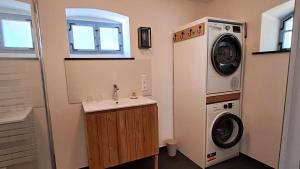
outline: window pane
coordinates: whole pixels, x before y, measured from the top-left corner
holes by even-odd
[[[285,49],[291,48],[292,35],[292,31],[288,31],[290,32],[284,32],[283,37],[283,41],[282,48]]]
[[[284,28],[285,26],[285,30],[292,30],[293,28],[293,18],[291,18],[283,23],[285,24]]]
[[[3,33],[4,47],[13,48],[33,48],[33,43],[32,34],[31,23],[30,21],[26,21],[8,20],[2,20],[2,27]]]
[[[73,37],[73,45],[74,49],[79,50],[95,50],[94,34],[94,30],[92,26],[86,26],[72,25]]]
[[[102,28],[101,26],[100,31],[100,40],[101,50],[113,50],[117,51],[120,50],[119,41],[119,29],[117,28]]]

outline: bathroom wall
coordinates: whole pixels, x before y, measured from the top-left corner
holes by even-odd
[[[119,89],[118,94],[118,98],[126,98],[130,96],[134,91],[139,97],[140,95],[147,96],[152,96],[152,86],[151,59],[138,59],[136,60],[123,60],[122,62],[113,60],[87,60],[83,62],[76,60],[69,60],[65,61],[65,66],[67,82],[68,95],[68,99],[69,103],[81,103],[83,99],[86,99],[87,97],[91,97],[96,100],[108,99],[112,98],[113,85],[117,84]],[[142,91],[142,76],[146,77],[147,86],[147,90]]]
[[[242,153],[246,154],[275,168],[277,168],[279,157],[281,134],[283,118],[285,95],[287,78],[289,54],[290,53],[261,55],[252,55],[252,52],[259,51],[259,47],[261,19],[261,14],[265,11],[286,1],[284,0],[250,0],[227,0],[225,4],[223,0],[215,0],[208,3],[208,12],[207,14],[211,16],[246,21],[248,26],[248,37],[246,41],[245,72],[243,110],[243,115],[244,127],[246,128],[241,148]]]
[[[60,169],[74,169],[87,166],[87,157],[82,109],[80,104],[68,104],[68,98],[64,58],[69,57],[67,37],[67,29],[65,17],[65,8],[70,8],[74,7],[81,8],[96,8],[116,12],[130,17],[130,25],[132,56],[137,60],[142,59],[151,60],[152,78],[152,98],[158,101],[159,111],[159,135],[161,146],[163,140],[173,137],[173,80],[172,68],[173,66],[173,52],[172,33],[175,28],[204,16],[205,10],[203,3],[196,0],[153,0],[149,1],[133,0],[112,0],[108,1],[104,0],[90,0],[80,1],[60,0],[44,1],[40,0],[39,5],[43,43],[43,52],[45,61],[47,88],[49,99],[50,112],[52,117],[53,132],[57,166]],[[152,28],[153,47],[149,50],[139,50],[137,46],[137,28],[141,26],[148,26]],[[114,61],[122,64],[123,61]],[[104,72],[98,72],[103,74]]]

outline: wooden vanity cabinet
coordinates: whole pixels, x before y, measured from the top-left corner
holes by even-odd
[[[85,114],[87,133],[87,138],[89,162],[89,169],[103,169],[115,166],[147,157],[155,156],[154,164],[155,168],[158,168],[157,163],[157,156],[159,152],[158,143],[158,109],[156,104],[149,105],[146,105],[121,109],[89,113]]]

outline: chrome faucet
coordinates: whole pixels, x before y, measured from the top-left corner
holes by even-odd
[[[118,101],[118,93],[119,89],[117,85],[115,83],[113,86],[113,99],[114,101]]]

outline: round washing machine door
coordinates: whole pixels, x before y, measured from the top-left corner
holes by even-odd
[[[212,50],[211,58],[213,66],[218,74],[222,75],[223,76],[228,76],[233,74],[239,67],[241,63],[242,57],[242,49],[241,44],[237,37],[231,34],[224,34],[217,39],[214,44]]]
[[[212,129],[212,139],[215,145],[221,148],[227,149],[232,147],[238,144],[242,137],[244,128],[243,129],[243,124],[240,118],[237,116],[233,114],[229,113],[225,113],[221,115],[214,121]]]

